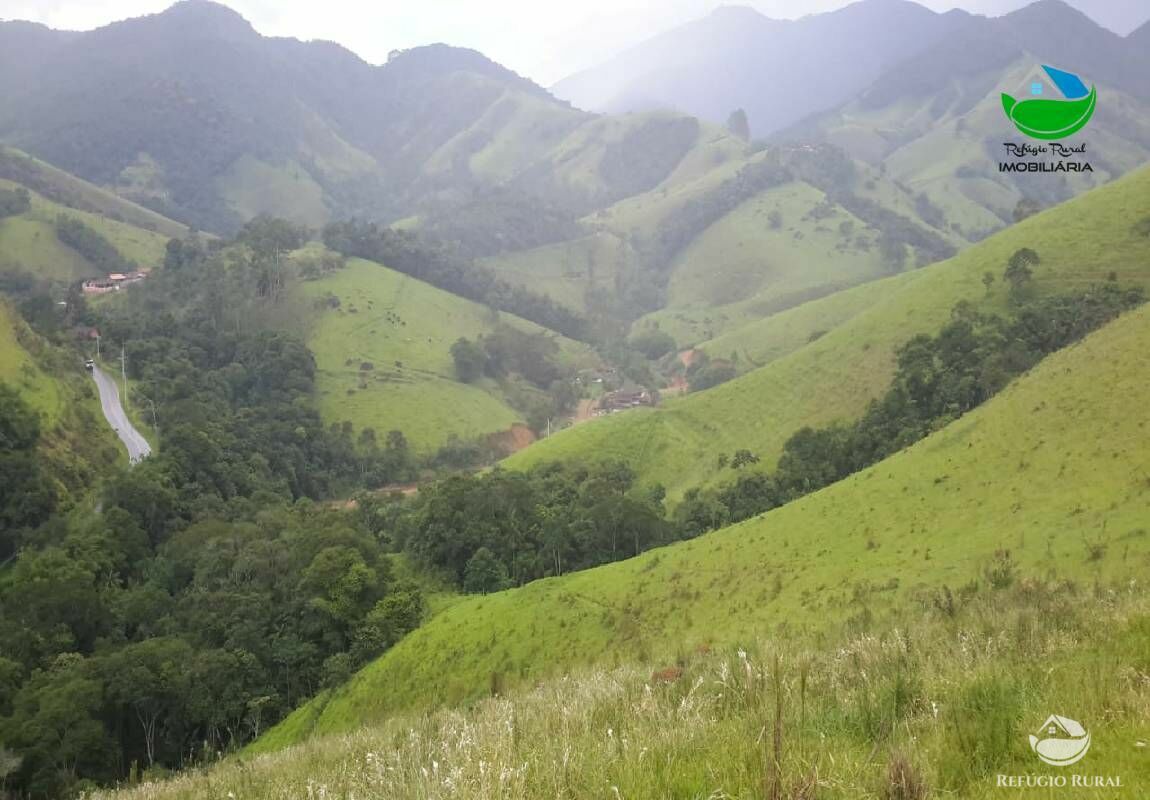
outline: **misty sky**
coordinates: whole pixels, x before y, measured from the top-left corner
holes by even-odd
[[[269,0],[224,0],[225,4],[242,13],[262,34],[337,41],[372,63],[386,62],[388,51],[440,41],[473,48],[546,86],[579,69],[588,67],[649,36],[701,16],[724,3],[720,0],[491,0]],[[86,30],[125,18],[161,11],[174,0],[0,0],[0,19],[30,19],[58,28]],[[776,18],[791,18],[844,6],[849,0],[750,0],[744,3]],[[926,0],[922,4],[940,10],[954,6],[957,0]],[[972,9],[978,2],[958,2]]]

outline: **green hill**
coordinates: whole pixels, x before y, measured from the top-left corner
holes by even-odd
[[[703,231],[674,259],[665,308],[642,319],[638,326],[657,325],[684,346],[697,344],[739,327],[849,287],[882,278],[912,266],[939,260],[939,251],[916,248],[902,242],[902,263],[893,263],[880,242],[893,229],[893,214],[924,236],[936,237],[934,247],[954,249],[969,244],[962,237],[927,224],[916,208],[913,195],[878,172],[856,163],[857,174],[851,181],[850,196],[875,204],[851,211],[836,194],[837,186],[800,179],[753,195]]]
[[[954,304],[962,299],[989,309],[1005,307],[1007,293],[1001,277],[1009,256],[1022,247],[1034,248],[1043,260],[1034,277],[1043,292],[1104,281],[1113,273],[1124,283],[1150,283],[1150,240],[1131,222],[1150,216],[1150,170],[1144,169],[1114,183],[1018,224],[942,263],[871,284],[844,298],[832,296],[792,310],[787,316],[749,326],[744,342],[735,332],[723,338],[717,355],[743,351],[768,364],[720,387],[666,402],[660,409],[613,415],[557,434],[512,457],[506,464],[514,469],[553,460],[615,458],[628,461],[646,483],[663,483],[673,501],[688,487],[717,479],[717,456],[746,447],[773,464],[785,440],[800,427],[856,417],[885,389],[892,373],[894,349],[918,333],[934,332],[947,320]],[[987,270],[999,278],[989,294],[981,282]],[[796,336],[790,322],[806,320]]]
[[[105,271],[92,264],[80,253],[60,240],[56,232],[56,221],[62,214],[78,219],[105,238],[124,258],[146,269],[162,264],[168,239],[186,234],[184,227],[13,149],[0,147],[0,189],[23,187],[30,192],[32,203],[30,210],[22,214],[0,219],[0,269],[20,268],[43,278],[65,282],[101,275]]]
[[[801,630],[824,630],[852,618],[879,621],[945,584],[956,588],[974,578],[1004,549],[1021,574],[1110,582],[1140,575],[1150,563],[1150,540],[1146,532],[1147,455],[1141,443],[1150,415],[1137,393],[1150,377],[1150,309],[1134,311],[1082,342],[1052,356],[980,408],[905,451],[828,488],[745,523],[626,561],[488,596],[468,598],[441,613],[339,689],[316,699],[263,738],[256,749],[274,749],[314,733],[345,731],[405,708],[457,703],[484,694],[495,680],[524,681],[560,676],[577,665],[635,659],[667,659],[698,644],[725,644]]]
[[[0,145],[0,177],[18,183],[46,198],[73,209],[92,213],[170,238],[181,237],[187,233],[187,228],[156,212],[134,203],[112,192],[92,184],[14,148]]]
[[[358,431],[371,426],[381,437],[391,430],[400,429],[416,449],[426,451],[442,445],[453,435],[466,439],[503,431],[524,418],[511,404],[511,393],[533,390],[488,378],[469,384],[458,381],[449,348],[461,337],[475,340],[504,323],[528,332],[545,332],[539,326],[490,309],[371,262],[355,259],[333,274],[299,284],[298,294],[311,309],[307,340],[318,364],[319,409],[328,422],[350,421]],[[561,358],[573,362],[591,358],[587,347],[558,336]]]
[[[938,261],[970,241],[939,222],[936,207],[871,166],[848,158],[834,148],[783,145],[737,156],[730,149],[714,151],[723,158],[699,158],[689,170],[682,166],[653,189],[628,197],[580,219],[583,229],[594,233],[530,249],[512,249],[484,260],[507,279],[547,293],[569,305],[612,316],[632,318],[636,307],[656,310],[639,320],[638,327],[657,326],[685,347],[810,300],[923,263]],[[707,147],[729,146],[729,134],[710,143]],[[708,148],[700,144],[690,153],[704,155]]]

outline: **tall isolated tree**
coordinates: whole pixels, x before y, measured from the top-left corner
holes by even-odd
[[[1011,298],[1015,301],[1021,301],[1028,292],[1033,278],[1033,266],[1040,263],[1040,259],[1037,253],[1029,248],[1022,248],[1013,253],[1004,272],[1004,278],[1010,286]]]
[[[456,374],[460,381],[467,383],[473,382],[481,377],[489,360],[482,346],[462,336],[449,349],[454,362]]]

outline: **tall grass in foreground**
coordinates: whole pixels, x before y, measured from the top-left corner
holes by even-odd
[[[1124,789],[1075,789],[1074,798],[1146,797],[1150,786],[1150,597],[1138,584],[1088,590],[1067,582],[1015,580],[997,590],[988,586],[926,596],[912,623],[880,634],[845,632],[834,641],[759,641],[731,651],[699,650],[681,654],[676,663],[628,666],[607,671],[589,671],[459,709],[399,717],[349,735],[312,741],[280,753],[228,760],[211,768],[93,798],[127,800],[318,798],[706,798],[875,798],[913,800],[929,797],[1058,796],[1059,789],[996,790],[996,774],[1054,774],[1030,752],[1026,737],[1052,713],[1080,719],[1094,737],[1091,751],[1080,765],[1062,771],[1122,776]]]

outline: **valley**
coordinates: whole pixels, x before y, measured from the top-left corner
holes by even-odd
[[[651,3],[649,37],[546,87],[478,50],[419,38],[373,59],[334,41],[273,35],[264,10],[245,18],[228,3],[184,0],[161,12],[76,31],[0,19],[0,642],[0,800],[332,797],[885,799],[1048,796],[1020,787],[1089,731],[1088,759],[1054,773],[1103,779],[1075,789],[1081,798],[1141,797],[1148,792],[1150,492],[1145,387],[1150,380],[1150,19],[1088,1],[966,2],[947,12],[906,0],[836,2],[791,19],[726,5],[676,28]],[[1018,98],[1055,102],[1093,103],[1080,131],[1043,153],[1009,112]],[[1090,162],[1085,172],[1010,171],[999,163]],[[429,6],[393,20],[442,21]],[[333,26],[367,12],[332,8]]]

